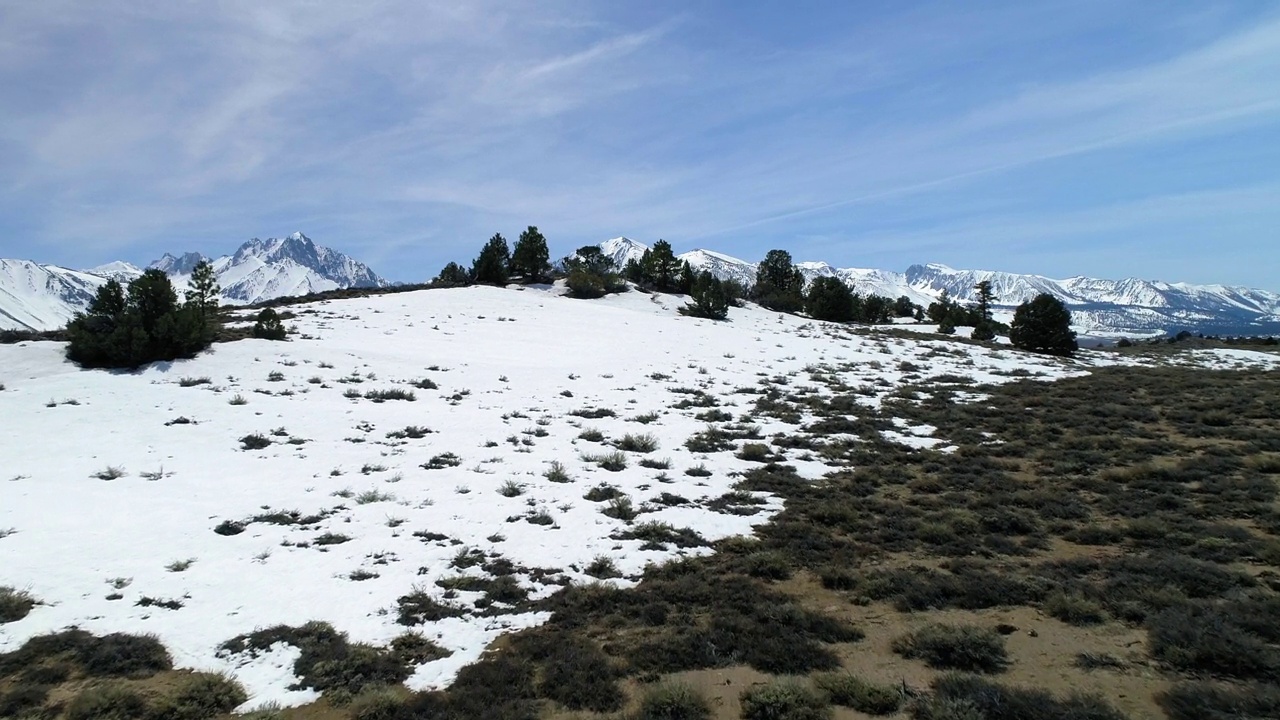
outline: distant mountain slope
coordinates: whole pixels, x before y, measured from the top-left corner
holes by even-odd
[[[318,245],[301,233],[295,233],[285,238],[253,239],[240,246],[235,253],[212,261],[226,303],[246,304],[274,298],[352,287],[382,287],[390,284],[365,265],[340,252]],[[47,330],[57,329],[86,307],[102,284],[110,278],[125,283],[142,274],[142,270],[126,262],[115,262],[84,271],[74,271],[24,260],[0,260],[0,329]],[[205,257],[195,252],[178,256],[167,254],[149,265],[168,274],[180,291],[186,287],[193,269]]]
[[[996,296],[995,316],[1007,322],[1016,306],[1044,292],[1059,298],[1071,309],[1077,332],[1090,335],[1146,335],[1172,333],[1185,329],[1198,332],[1237,334],[1280,334],[1280,293],[1241,287],[1158,282],[1132,278],[1113,280],[1079,277],[1057,280],[1041,276],[982,270],[959,270],[938,264],[911,265],[905,272],[858,268],[835,268],[824,262],[802,262],[797,264],[808,283],[818,277],[837,277],[857,293],[909,298],[912,302],[926,307],[944,292],[960,302],[977,303],[974,287],[981,281],[990,281]],[[735,279],[747,285],[753,284],[758,264],[700,248],[677,256],[698,271],[706,270],[722,279]],[[612,257],[640,258],[647,246],[625,237],[600,243],[604,252]]]
[[[0,329],[47,330],[61,327],[92,299],[98,288],[105,280],[98,276],[50,265],[43,265],[25,260],[0,259]]]

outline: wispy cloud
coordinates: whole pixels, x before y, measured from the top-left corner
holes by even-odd
[[[1039,223],[1053,223],[1039,243],[1154,236],[1167,214],[1136,211],[1150,198],[1182,198],[1207,208],[1193,226],[1210,233],[1213,217],[1239,234],[1237,247],[1253,247],[1260,231],[1230,219],[1244,211],[1212,198],[1265,184],[1264,159],[1280,122],[1280,21],[1222,4],[1134,25],[1141,4],[1107,2],[915,6],[882,12],[833,7],[818,13],[712,3],[678,8],[591,6],[571,1],[423,3],[410,0],[171,3],[147,0],[120,7],[77,0],[8,4],[0,13],[0,188],[0,252],[89,265],[127,251],[147,256],[186,245],[218,253],[242,237],[300,230],[421,279],[449,259],[466,259],[489,234],[539,223],[560,251],[622,233],[753,256],[772,246],[851,265],[866,251],[894,266],[935,259],[960,242],[992,248],[974,262],[1033,262],[1050,258],[1044,246],[1000,247],[1000,240]],[[1123,206],[1129,219],[1092,227]]]

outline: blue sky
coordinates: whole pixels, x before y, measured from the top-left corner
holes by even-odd
[[[0,254],[83,268],[118,258],[142,264],[166,252],[228,253],[246,239],[304,231],[316,241],[350,253],[392,280],[422,281],[450,260],[468,262],[494,231],[513,239],[530,223],[547,234],[554,256],[618,235],[758,259],[770,248],[787,248],[796,259],[899,270],[918,262],[1063,276],[1135,277],[1280,289],[1280,11],[1273,2],[1074,0],[1037,2],[753,1],[405,1],[225,0],[221,2],[0,0]]]

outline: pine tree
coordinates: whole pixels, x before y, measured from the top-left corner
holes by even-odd
[[[795,312],[800,310],[804,303],[804,279],[798,268],[793,265],[791,255],[783,250],[775,249],[769,251],[758,267],[755,285],[752,290],[752,296],[760,305],[773,310],[785,312]]]
[[[977,318],[971,338],[976,340],[985,341],[994,339],[995,333],[990,312],[990,305],[996,299],[989,280],[982,280],[975,287],[978,297]]]
[[[690,294],[692,302],[678,309],[681,314],[715,320],[722,320],[727,318],[729,303],[729,297],[722,282],[707,271],[703,271],[694,281],[690,290]]]
[[[815,319],[836,322],[848,322],[854,319],[854,299],[851,289],[836,277],[819,277],[812,282],[805,298],[805,311]]]
[[[1066,356],[1071,354],[1078,349],[1076,334],[1070,327],[1071,319],[1070,312],[1060,300],[1050,294],[1042,293],[1032,300],[1019,305],[1015,312],[1009,335],[1012,344],[1017,348],[1034,352]]]
[[[501,286],[506,284],[509,278],[511,255],[507,242],[501,234],[495,234],[485,245],[473,264],[471,275],[476,283],[495,285]]]
[[[68,325],[67,357],[85,367],[136,367],[150,362],[192,357],[211,343],[213,333],[200,304],[192,302],[179,305],[176,293],[168,277],[159,269],[149,269],[129,284],[127,291],[114,281],[108,281],[98,292],[85,313],[77,315]]]
[[[676,258],[669,243],[660,239],[650,249],[646,250],[640,262],[645,283],[661,292],[674,292],[678,287],[678,276],[681,269],[680,263]]]
[[[455,262],[449,262],[442,269],[431,284],[438,287],[462,287],[472,284],[472,277],[470,271]]]
[[[208,260],[201,260],[193,269],[189,288],[185,293],[186,302],[193,305],[208,321],[212,321],[218,312],[220,287],[212,265]]]
[[[544,281],[550,270],[549,259],[549,251],[545,237],[539,232],[536,226],[529,226],[520,236],[511,255],[510,266],[512,274],[520,276],[528,283],[536,283]]]

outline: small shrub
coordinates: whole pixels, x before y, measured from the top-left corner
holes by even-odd
[[[1121,659],[1110,654],[1105,653],[1081,652],[1076,655],[1073,664],[1077,667],[1087,671],[1102,669],[1107,669],[1116,670],[1126,668],[1126,663]]]
[[[599,430],[592,428],[588,428],[581,431],[578,436],[579,439],[590,442],[604,442],[605,438],[604,434]]]
[[[420,466],[425,469],[442,469],[459,466],[462,461],[455,453],[447,452],[432,457],[428,462]]]
[[[825,720],[832,717],[831,707],[818,693],[794,679],[787,679],[753,686],[740,694],[741,716],[744,720]]]
[[[15,622],[24,619],[37,604],[36,599],[27,592],[7,586],[0,586],[0,624]]]
[[[550,482],[561,483],[565,483],[572,482],[572,478],[568,474],[563,464],[558,461],[552,461],[549,466],[548,470],[544,474],[544,478]]]
[[[929,624],[916,631],[896,638],[892,644],[893,651],[909,659],[921,659],[933,668],[954,669],[981,672],[998,672],[1003,670],[1009,663],[1004,638],[994,630],[972,626],[957,626],[938,624]]]
[[[581,417],[585,419],[600,419],[608,417],[616,417],[617,413],[611,409],[601,408],[584,408],[575,411],[571,411],[570,415]]]
[[[1047,597],[1044,603],[1044,609],[1047,614],[1071,625],[1082,626],[1098,624],[1105,621],[1105,614],[1099,605],[1085,598],[1060,592],[1055,592]]]
[[[105,481],[111,481],[123,477],[127,474],[124,469],[118,466],[108,466],[108,467],[93,474],[91,477]]]
[[[851,708],[870,715],[888,715],[897,712],[904,699],[901,690],[895,687],[875,684],[849,673],[832,673],[816,676],[815,685],[826,694],[832,703]]]
[[[312,543],[317,546],[325,546],[341,544],[350,541],[351,537],[338,533],[326,532],[317,537]]]
[[[81,663],[86,674],[93,677],[112,677],[145,678],[160,672],[172,669],[172,660],[168,652],[155,636],[113,633],[91,641],[81,656]]]
[[[179,386],[184,388],[188,387],[192,387],[204,384],[211,384],[211,378],[207,376],[202,377],[184,377],[179,380]]]
[[[174,720],[207,720],[216,716],[228,713],[248,699],[247,694],[239,683],[223,675],[201,673],[189,677],[155,714]]]
[[[1280,684],[1238,686],[1198,681],[1179,682],[1167,690],[1156,695],[1156,701],[1170,720],[1241,720],[1280,717]]]
[[[583,497],[590,502],[603,502],[624,496],[621,490],[613,486],[606,483],[601,483],[588,491]]]
[[[1043,719],[1082,720],[1127,720],[1127,716],[1115,709],[1100,697],[1076,693],[1060,698],[1045,690],[1005,686],[977,676],[949,673],[936,679],[932,684],[934,695],[914,705],[911,712],[915,720],[985,720],[989,718],[1003,720],[1039,720]]]
[[[688,684],[679,682],[666,682],[646,691],[635,714],[631,716],[632,720],[712,720],[712,706],[705,697]]]
[[[754,462],[768,462],[770,454],[769,447],[761,443],[745,443],[737,455],[738,459]]]
[[[244,532],[246,528],[245,524],[240,522],[229,520],[225,520],[214,527],[214,532],[220,535],[227,536],[233,536]]]
[[[196,560],[195,558],[187,558],[187,559],[175,561],[166,566],[166,570],[170,572],[182,572],[190,568]]]
[[[615,451],[610,453],[605,453],[594,455],[583,455],[583,461],[595,463],[601,468],[611,472],[619,472],[627,467],[627,460],[626,455],[619,451]]]
[[[463,608],[439,601],[423,590],[416,590],[397,599],[398,612],[397,621],[400,625],[410,626],[419,625],[429,622],[436,622],[445,618],[460,617],[466,613]]]
[[[663,470],[667,470],[671,468],[671,460],[668,458],[660,460],[657,460],[649,458],[641,458],[637,464],[642,467],[650,469]]]
[[[685,470],[685,475],[693,477],[708,477],[712,475],[712,472],[706,468],[705,464],[700,464]]]
[[[249,402],[243,395],[237,394],[228,400],[228,404],[235,406],[240,406],[245,405]]]
[[[395,500],[395,495],[388,493],[382,493],[375,489],[364,491],[355,496],[355,502],[360,505],[369,504],[380,502],[387,502]]]
[[[634,507],[629,497],[623,496],[611,499],[601,511],[602,514],[625,522],[629,522],[635,518],[638,513]]]
[[[498,492],[505,497],[512,498],[522,495],[525,491],[524,487],[520,484],[512,480],[507,480],[499,487]]]
[[[403,690],[385,686],[371,686],[365,688],[351,700],[347,710],[352,720],[394,720],[403,716],[407,702],[407,695]]]
[[[269,438],[259,433],[254,433],[240,438],[243,450],[256,450],[263,449],[270,446],[272,442]]]
[[[621,450],[630,452],[645,453],[651,452],[657,450],[659,446],[657,439],[652,434],[643,434],[639,435],[627,434],[614,445]]]
[[[131,720],[144,717],[148,709],[148,705],[144,697],[138,692],[119,683],[110,683],[89,686],[78,694],[70,703],[66,712],[66,720]]]
[[[416,396],[413,391],[396,388],[389,388],[391,389],[373,390],[365,392],[364,397],[378,403],[390,400],[416,401]]]
[[[584,574],[599,579],[604,579],[620,577],[621,574],[612,558],[602,555],[595,557],[591,563],[584,569]]]

